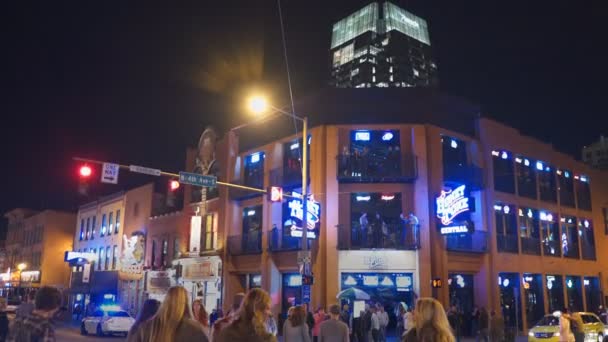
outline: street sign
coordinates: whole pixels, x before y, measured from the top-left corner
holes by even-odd
[[[117,184],[118,181],[119,169],[120,168],[118,164],[108,163],[103,163],[101,178],[101,183]]]
[[[161,170],[140,166],[134,165],[130,165],[128,169],[132,172],[145,174],[155,176],[160,176],[161,174]]]
[[[311,301],[311,286],[309,285],[303,285],[302,288],[302,302],[305,303],[310,303]]]
[[[203,187],[215,187],[216,185],[217,177],[213,176],[208,176],[202,175],[195,173],[183,172],[179,172],[179,182],[184,184],[188,184]]]

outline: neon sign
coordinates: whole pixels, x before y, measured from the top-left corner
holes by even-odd
[[[469,202],[469,198],[465,196],[466,185],[462,185],[454,189],[447,190],[442,190],[440,196],[436,198],[437,212],[437,216],[441,221],[442,224],[446,226],[451,224],[458,215],[470,210]]]
[[[290,230],[290,236],[295,237],[302,237],[302,227],[303,211],[302,198],[295,198],[287,201],[284,207],[288,212],[286,213],[288,218],[284,223],[284,228]],[[314,239],[317,237],[317,231],[320,220],[321,210],[321,206],[319,202],[315,201],[311,194],[307,202],[307,238]],[[292,195],[298,196],[297,192]]]
[[[465,225],[460,225],[456,226],[442,227],[439,232],[443,235],[453,234],[462,233],[468,233],[469,231],[468,227]]]

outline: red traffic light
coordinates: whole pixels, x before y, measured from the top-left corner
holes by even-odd
[[[92,168],[87,165],[83,165],[85,166],[81,166],[79,170],[79,175],[82,177],[86,177],[84,178],[91,176],[92,172]]]
[[[169,186],[171,191],[175,191],[180,188],[180,183],[176,180],[171,180]]]

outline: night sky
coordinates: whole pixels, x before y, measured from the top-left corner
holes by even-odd
[[[286,104],[286,80],[277,7],[274,1],[249,0],[245,1],[215,1],[165,2],[158,6],[149,1],[66,1],[14,2],[3,4],[0,26],[2,69],[0,73],[2,124],[0,146],[3,160],[1,169],[0,212],[22,206],[36,208],[75,208],[78,199],[74,155],[150,166],[175,171],[183,167],[186,146],[194,145],[203,128],[210,123],[223,128],[249,120],[241,109],[243,95],[254,86],[268,89]],[[605,36],[606,13],[599,2],[545,1],[520,2],[456,1],[400,0],[395,3],[428,20],[442,90],[480,104],[486,116],[496,118],[578,157],[581,147],[608,133],[608,116],[604,101],[608,76],[608,49]],[[331,23],[370,2],[361,0],[283,1],[290,69],[296,98],[326,85],[329,75],[329,47]]]

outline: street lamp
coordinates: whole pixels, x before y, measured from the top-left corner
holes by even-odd
[[[251,111],[257,115],[261,115],[266,113],[269,111],[280,113],[302,122],[303,123],[302,136],[302,164],[302,188],[301,192],[302,206],[302,227],[301,248],[304,260],[303,275],[310,275],[310,258],[307,257],[308,245],[307,240],[308,224],[307,220],[308,216],[307,207],[308,202],[307,185],[308,166],[307,153],[308,146],[307,139],[308,122],[307,117],[300,117],[294,114],[275,107],[268,103],[265,97],[259,96],[250,97],[248,104]]]
[[[17,269],[19,270],[19,274],[18,291],[18,296],[21,296],[21,291],[22,275],[23,269],[24,271],[27,267],[27,264],[25,263],[21,263],[17,265]]]

